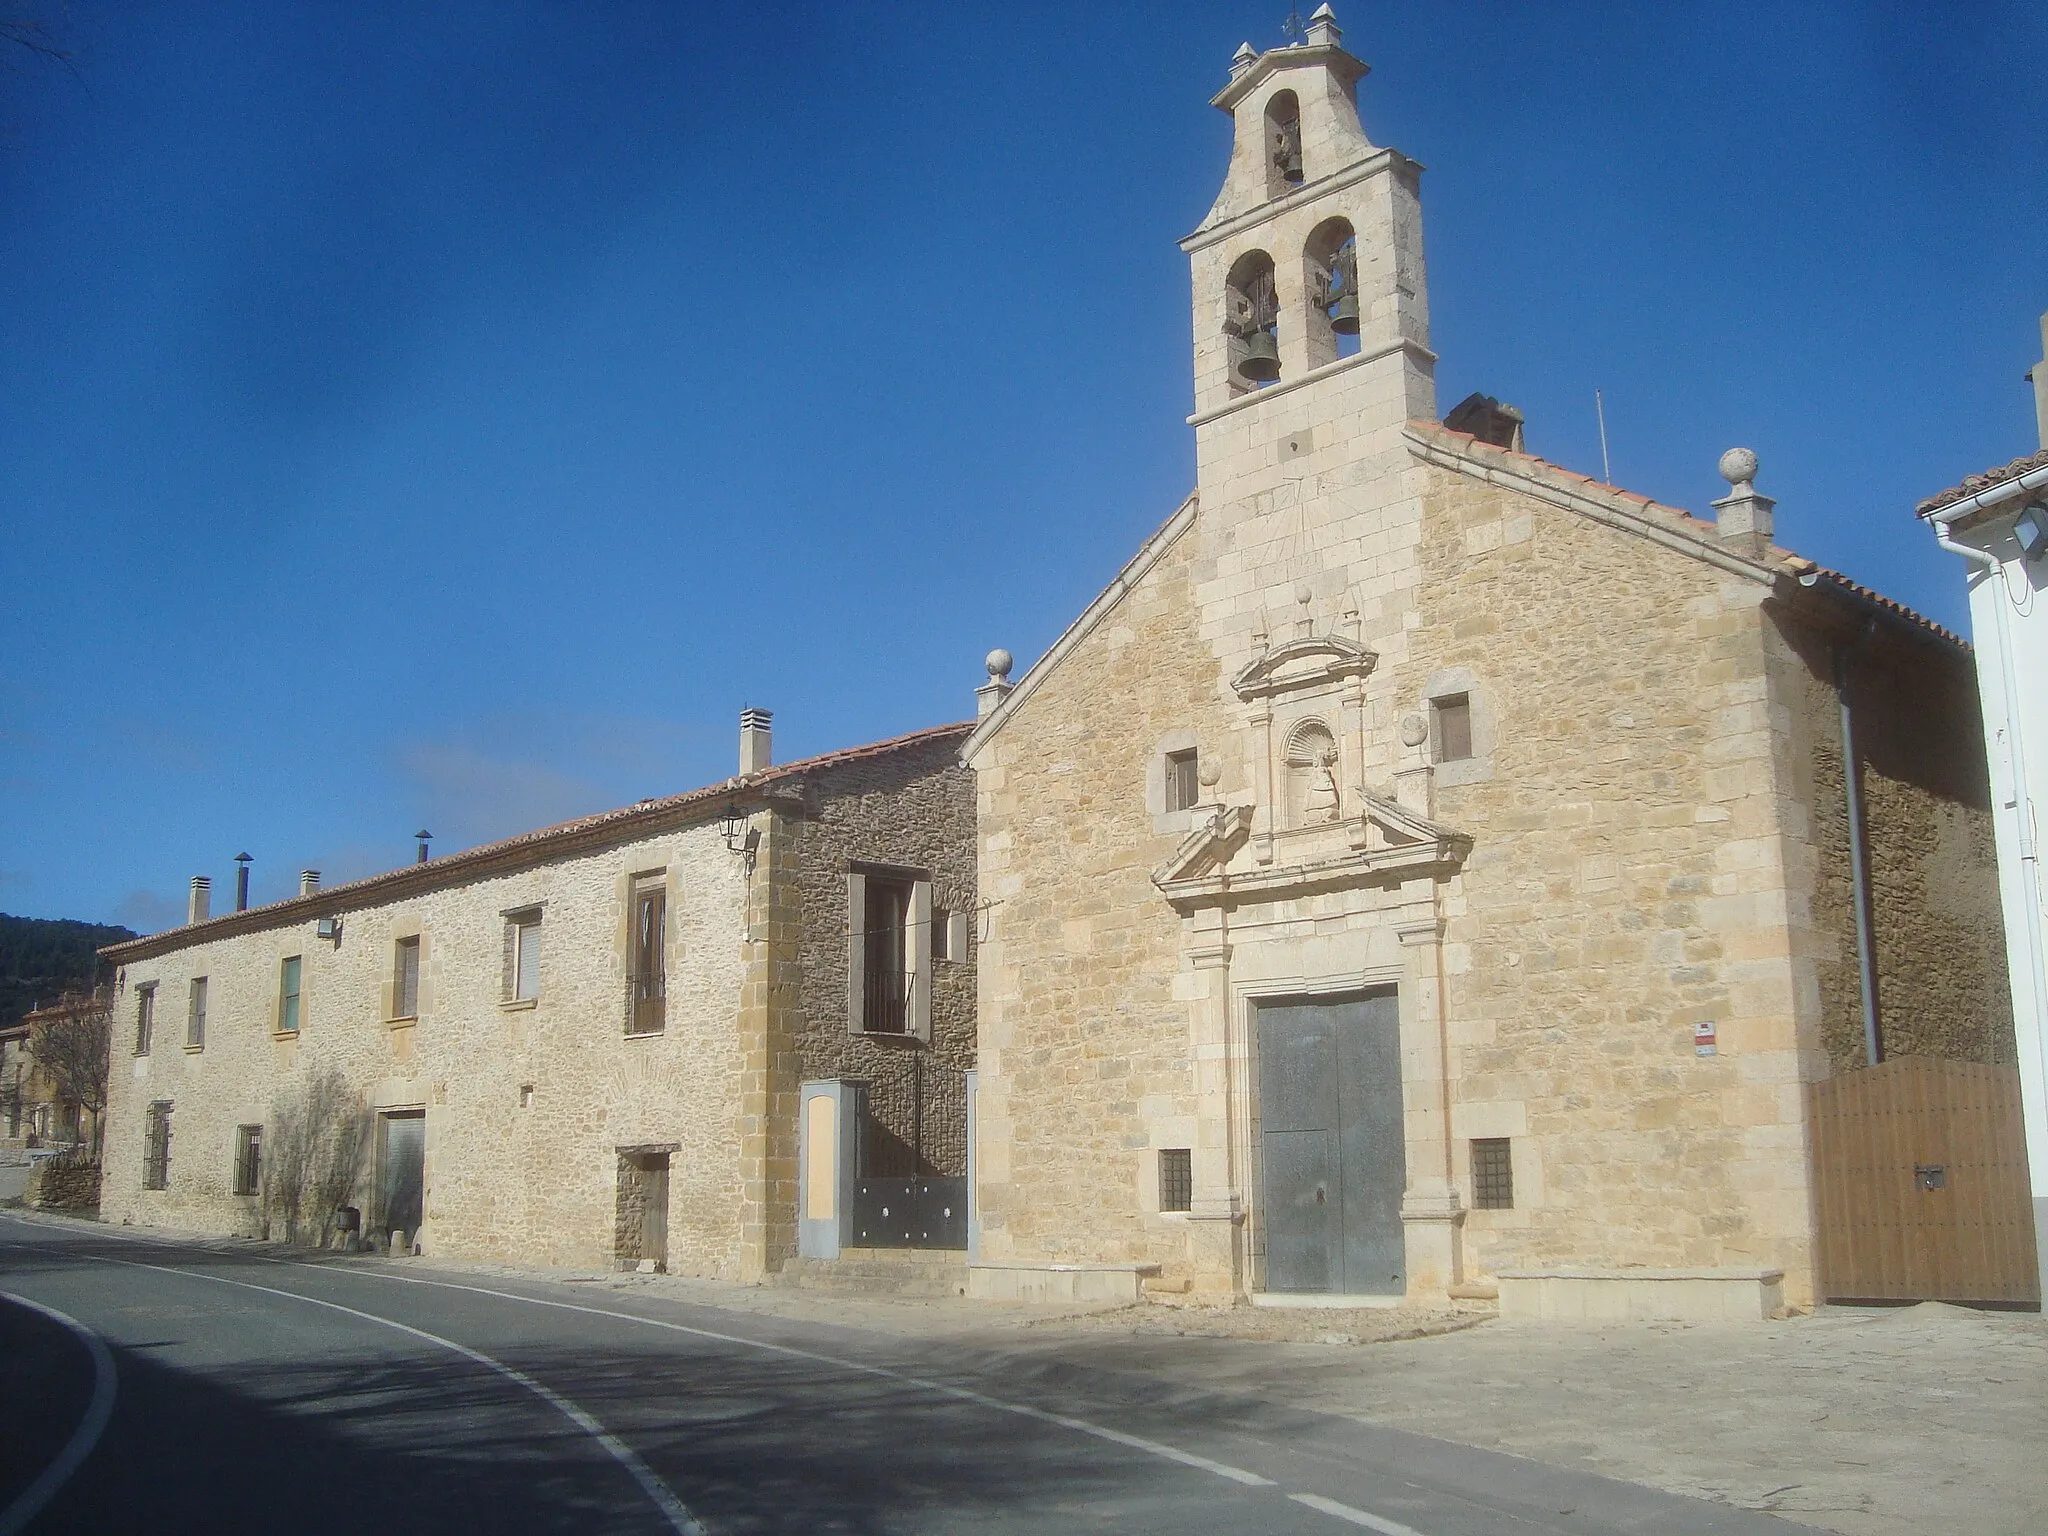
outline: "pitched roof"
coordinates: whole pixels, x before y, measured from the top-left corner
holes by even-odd
[[[1651,518],[1691,544],[1702,557],[1743,565],[1759,576],[1772,575],[1781,567],[1801,579],[1801,586],[1811,586],[1808,576],[1822,579],[1858,600],[1949,645],[1968,650],[1968,642],[1954,632],[1904,604],[1789,549],[1773,544],[1764,560],[1729,551],[1719,544],[1714,522],[1559,466],[1526,453],[1500,448],[1434,422],[1411,421],[1411,434],[1442,441],[1466,458],[1479,463],[1493,460],[1514,461],[1514,467],[1527,475],[1586,496],[1632,518]],[[2028,460],[2020,462],[2014,473],[2024,472]]]
[[[205,940],[232,935],[364,903],[366,895],[391,900],[415,891],[451,885],[494,867],[609,842],[638,828],[689,819],[730,802],[761,794],[809,774],[921,746],[966,737],[974,722],[956,722],[770,767],[696,789],[586,816],[354,881],[321,888],[312,893],[103,947],[98,953],[118,964]]]
[[[1967,477],[1959,484],[1921,501],[1916,508],[1916,515],[1924,517],[1943,507],[2016,479],[2034,470],[2048,467],[2048,446],[2033,454],[2013,460],[2005,465]]]

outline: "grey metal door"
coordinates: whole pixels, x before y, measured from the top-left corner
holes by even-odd
[[[1259,1009],[1260,1108],[1267,1291],[1397,1295],[1405,1289],[1405,1251],[1400,1211],[1405,1175],[1397,1002],[1392,992],[1354,999],[1263,1005]]]
[[[381,1200],[385,1228],[417,1235],[423,1212],[424,1113],[413,1112],[382,1115]]]

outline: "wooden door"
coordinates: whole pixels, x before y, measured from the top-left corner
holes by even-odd
[[[2017,1069],[1907,1056],[1808,1086],[1821,1292],[1829,1300],[1935,1300],[2023,1304],[2041,1301]]]

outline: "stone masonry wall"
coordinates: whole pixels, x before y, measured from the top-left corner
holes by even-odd
[[[1858,645],[1852,676],[1852,709],[1859,753],[1882,1053],[2011,1064],[2015,1050],[1980,714],[1970,660],[1939,643],[1886,637],[1885,643]],[[1820,995],[1821,1042],[1830,1072],[1866,1066],[1839,713],[1833,681],[1833,647],[1848,640],[1781,612],[1774,614],[1784,658],[1785,693],[1801,717],[1798,789],[1809,829],[1816,978]]]
[[[802,1079],[854,1078],[866,1080],[871,1121],[870,1168],[906,1176],[922,1119],[923,1173],[958,1177],[966,1172],[965,1072],[976,1064],[974,933],[977,929],[974,776],[958,764],[959,736],[949,736],[889,755],[837,764],[807,777],[812,812],[797,824],[799,898],[802,905],[802,989],[797,1044]],[[850,860],[929,871],[933,908],[970,914],[970,956],[934,964],[930,1042],[850,1034],[846,1028],[847,933],[864,915],[848,911],[846,876]]]
[[[230,1194],[237,1125],[271,1123],[276,1104],[331,1062],[374,1108],[426,1109],[426,1199],[421,1241],[428,1252],[607,1268],[614,1254],[618,1147],[674,1142],[668,1234],[671,1271],[733,1277],[739,1272],[736,1016],[742,977],[742,869],[713,826],[683,826],[392,902],[335,900],[344,929],[338,946],[316,939],[310,919],[183,947],[127,967],[118,992],[103,1213],[111,1221],[255,1234],[263,1223],[257,1200]],[[669,924],[667,1029],[656,1036],[624,1036],[628,888],[633,875],[667,871]],[[537,904],[543,909],[540,999],[529,1005],[504,1001],[504,913]],[[422,935],[421,1000],[416,1024],[387,1020],[395,939]],[[142,1190],[145,1109],[153,1099],[174,1103],[170,1188]],[[303,1023],[297,1038],[273,1036],[280,960],[303,957]],[[210,1016],[203,1050],[184,1049],[186,983],[200,974],[210,978]],[[156,1038],[148,1056],[132,1055],[136,987],[158,982]],[[356,1201],[373,1220],[372,1179],[366,1176]]]
[[[1763,585],[1467,475],[1437,472],[1425,500],[1422,621],[1412,637],[1413,687],[1438,670],[1463,667],[1494,724],[1485,773],[1465,783],[1439,769],[1435,812],[1475,841],[1449,902],[1445,954],[1457,1165],[1469,1181],[1469,1138],[1509,1136],[1516,1183],[1514,1210],[1473,1210],[1466,1226],[1468,1267],[1481,1273],[1572,1264],[1677,1266],[1784,1265],[1797,1292],[1809,1245],[1796,1033],[1760,622]],[[1718,1055],[1695,1055],[1694,1026],[1716,1023]]]
[[[1217,662],[1197,637],[1191,586],[1196,542],[1191,532],[1170,548],[1025,703],[1027,709],[977,758],[983,893],[993,904],[989,941],[981,951],[982,1094],[979,1109],[981,1228],[985,1256],[1119,1261],[1145,1259],[1184,1270],[1187,1225],[1145,1210],[1155,1132],[1169,1145],[1190,1146],[1195,1103],[1187,1004],[1179,1000],[1181,924],[1149,878],[1185,834],[1185,819],[1162,826],[1146,808],[1146,784],[1162,731],[1188,729],[1215,744],[1229,728],[1217,695]],[[1225,792],[1243,794],[1244,780],[1226,766]]]

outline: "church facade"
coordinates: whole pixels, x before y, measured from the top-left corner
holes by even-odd
[[[1988,801],[1967,646],[1938,626],[1777,546],[1753,453],[1724,455],[1725,492],[1704,519],[1529,457],[1516,411],[1479,396],[1437,419],[1417,163],[1367,139],[1356,104],[1364,74],[1325,7],[1294,46],[1238,55],[1215,103],[1236,125],[1223,192],[1183,248],[1192,263],[1195,491],[1014,686],[1000,652],[964,760],[976,773],[980,897],[975,1292],[992,1296],[1141,1294],[1286,1303],[1499,1300],[1511,1314],[1756,1316],[1816,1299],[1807,1085],[1887,1053],[2011,1060]]]

